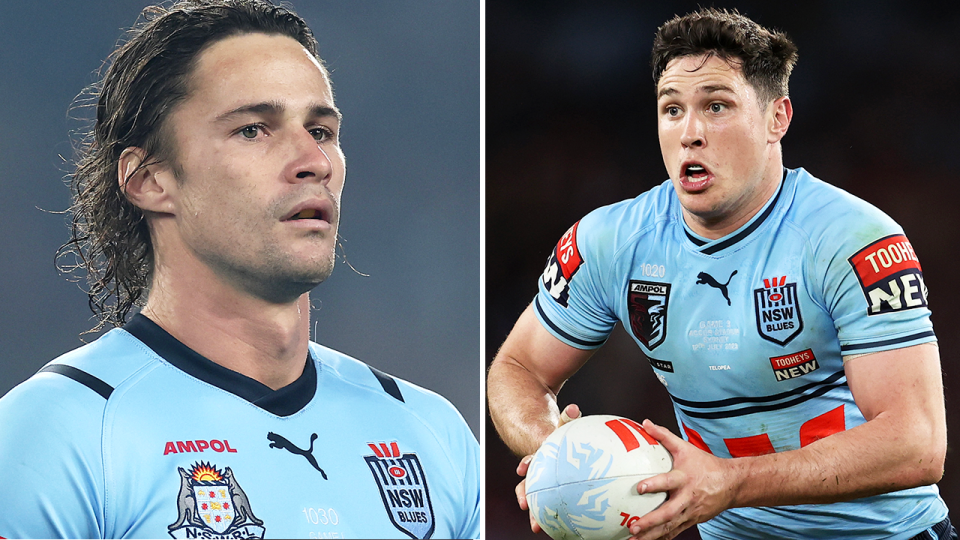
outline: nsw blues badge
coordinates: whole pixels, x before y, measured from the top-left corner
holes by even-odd
[[[761,337],[776,344],[784,346],[796,337],[802,330],[803,325],[797,293],[797,282],[786,283],[786,276],[772,279],[764,279],[764,287],[754,290],[754,298],[757,328]]]
[[[401,454],[398,443],[395,441],[390,443],[367,443],[375,454],[364,457],[379,488],[384,505],[391,522],[402,532],[415,539],[430,539],[435,529],[435,519],[426,478],[418,456],[414,453]]]

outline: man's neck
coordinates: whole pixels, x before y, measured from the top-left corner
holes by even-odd
[[[772,166],[768,167],[761,182],[750,198],[732,212],[717,216],[699,216],[689,212],[686,208],[682,208],[683,219],[693,232],[705,238],[715,240],[723,237],[739,229],[756,216],[775,195],[784,177],[782,162],[778,159]]]
[[[302,374],[308,352],[310,303],[308,293],[304,293],[296,301],[286,304],[276,304],[242,293],[224,283],[196,283],[169,279],[161,272],[157,272],[152,285],[149,299],[142,313],[184,344],[203,356],[220,365],[254,379],[275,390],[290,384]]]

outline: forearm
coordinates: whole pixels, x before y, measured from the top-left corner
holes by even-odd
[[[555,393],[542,383],[528,370],[512,358],[503,354],[498,354],[490,368],[487,381],[488,401],[491,417],[499,435],[506,445],[518,456],[533,454],[547,436],[555,430],[559,422],[560,415]]]
[[[732,507],[788,505],[837,502],[935,483],[942,477],[946,445],[945,423],[941,415],[934,414],[932,418],[905,418],[891,414],[881,415],[859,426],[817,441],[799,450],[730,460],[732,477],[736,483]]]

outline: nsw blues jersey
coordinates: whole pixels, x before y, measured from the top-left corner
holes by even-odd
[[[671,396],[682,436],[697,447],[720,457],[752,456],[795,449],[865,422],[846,384],[842,356],[904,347],[935,341],[920,264],[901,228],[876,208],[799,170],[786,170],[778,191],[758,214],[738,230],[716,241],[700,237],[686,227],[674,188],[669,181],[635,198],[595,210],[572,227],[561,239],[548,260],[533,307],[539,320],[555,337],[584,350],[601,346],[618,321],[634,339]],[[739,508],[726,511],[700,527],[704,538],[907,538],[943,519],[948,512],[934,485],[844,503],[770,508]]]
[[[91,344],[60,357],[0,399],[0,537],[15,538],[478,538],[481,531],[479,445],[457,410],[440,396],[382,373],[343,354],[311,342],[303,376],[277,391],[201,357],[144,316],[137,315],[122,329],[113,330]]]

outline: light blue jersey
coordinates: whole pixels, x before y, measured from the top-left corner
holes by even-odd
[[[215,364],[183,345],[147,318],[137,314],[123,329],[113,330],[91,344],[60,357],[0,400],[0,537],[17,538],[478,538],[481,530],[479,444],[457,410],[443,397],[382,373],[343,354],[311,342],[303,376],[276,392],[256,381]]]
[[[887,350],[935,341],[920,264],[901,228],[878,209],[799,170],[786,170],[778,192],[750,222],[722,239],[710,240],[696,235],[684,223],[678,198],[669,180],[637,198],[594,210],[570,229],[548,259],[534,307],[541,324],[563,342],[583,350],[601,346],[618,321],[634,338],[672,398],[677,419],[685,440],[719,457],[753,456],[796,449],[866,421],[851,396],[843,368],[842,356]],[[908,538],[944,519],[948,512],[934,485],[837,504],[731,509],[699,527],[704,538],[742,539],[781,538]]]

